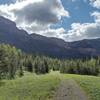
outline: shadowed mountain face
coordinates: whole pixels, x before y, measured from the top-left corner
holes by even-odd
[[[20,30],[17,28],[15,23],[9,20],[4,18],[5,17],[0,17],[0,43],[4,43],[9,44],[21,49],[23,51],[29,53],[37,53],[50,56],[52,57],[65,58],[74,58],[78,57],[95,56],[99,56],[100,54],[100,39],[86,40],[79,41],[75,42],[65,42],[64,40],[55,38],[50,38],[43,36],[35,34],[31,34],[31,35],[26,32],[27,31],[21,30]]]

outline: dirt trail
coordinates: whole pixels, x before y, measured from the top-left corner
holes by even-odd
[[[60,85],[55,95],[54,100],[88,100],[87,96],[85,94],[82,90],[74,80],[70,79],[71,80],[63,80]]]

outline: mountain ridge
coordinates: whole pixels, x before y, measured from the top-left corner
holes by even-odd
[[[53,57],[62,58],[74,58],[81,57],[96,56],[100,56],[100,39],[92,39],[90,40],[86,39],[79,41],[71,42],[67,42],[61,39],[56,38],[52,37],[47,37],[43,36],[33,33],[34,34],[29,34],[25,31],[17,28],[15,23],[5,18],[0,16],[0,43],[4,43],[12,45],[20,49],[25,52],[30,53],[34,53],[32,54],[36,53],[45,55]]]

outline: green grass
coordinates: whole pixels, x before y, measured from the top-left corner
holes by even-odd
[[[89,100],[100,100],[100,77],[90,76],[84,75],[80,75],[68,74],[64,74],[61,76],[65,79],[68,78],[66,79],[70,78],[75,80],[86,93],[89,98]]]
[[[86,76],[82,76],[84,77],[80,76],[75,78],[76,80],[80,85],[86,92],[89,96],[90,98],[90,100],[100,100],[100,77],[94,77],[90,76],[92,77]]]
[[[50,74],[38,76],[33,74],[28,74],[21,78],[17,78],[16,80],[5,80],[1,82],[0,91],[0,100],[51,100],[52,97],[54,93],[55,88],[56,88],[59,83],[59,81],[60,81],[58,76],[56,72],[56,74],[52,73]]]
[[[0,82],[0,100],[52,100],[53,94],[54,96],[55,91],[61,80],[66,79],[71,79],[71,78],[77,81],[77,82],[85,91],[90,98],[90,100],[100,100],[100,77],[89,76],[85,76],[69,74],[61,74],[58,72],[52,72],[49,74],[43,75],[39,75],[39,76],[34,74],[26,73],[24,77],[15,79],[16,80],[4,80]]]

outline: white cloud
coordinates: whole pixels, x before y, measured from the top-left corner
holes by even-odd
[[[8,4],[4,5],[0,5],[0,15],[5,17],[11,20],[16,22],[17,26],[26,30],[31,33],[35,33],[35,32],[40,34],[44,32],[45,35],[46,33],[48,37],[50,35],[48,34],[47,33],[47,32],[51,34],[54,34],[54,30],[55,32],[55,36],[57,36],[56,32],[57,33],[59,29],[50,29],[50,27],[51,25],[56,23],[61,20],[61,17],[69,17],[69,12],[65,10],[61,2],[61,0],[17,0],[14,4],[6,5]]]
[[[94,11],[96,12],[91,13],[91,16],[94,16],[95,20],[96,23],[100,23],[100,12]]]
[[[81,23],[83,24],[79,23],[73,23],[72,22],[71,29],[66,32],[64,33],[66,34],[62,34],[62,38],[67,41],[75,41],[85,39],[87,39],[100,38],[100,12],[98,11],[93,11],[95,12],[91,13],[91,17],[94,17],[94,22],[90,23]],[[100,9],[100,0],[90,0],[90,4],[94,7],[98,9]]]
[[[91,17],[94,17],[94,22],[90,23],[81,23],[83,24],[79,23],[72,23],[71,27],[72,28],[63,34],[62,35],[61,37],[63,37],[61,38],[67,41],[76,41],[84,39],[91,39],[100,38],[100,12],[98,11],[93,11],[95,12],[91,13]],[[98,9],[100,9],[100,0],[90,0],[90,4],[94,7]]]
[[[0,15],[5,17],[11,20],[16,22],[17,26],[26,30],[30,33],[35,33],[50,37],[56,37],[61,38],[67,41],[75,41],[85,39],[90,39],[100,37],[100,12],[94,11],[96,12],[91,13],[91,17],[92,15],[94,18],[94,22],[92,23],[82,23],[84,24],[78,23],[74,23],[71,25],[71,29],[66,32],[64,28],[52,29],[50,27],[51,25],[56,23],[61,20],[61,17],[69,17],[69,12],[65,10],[61,2],[61,0],[17,0],[16,3],[8,5],[0,5]],[[98,8],[99,10],[100,6],[100,0],[90,0],[92,6]],[[77,0],[71,0],[74,2]],[[83,0],[85,1],[87,0]]]
[[[90,15],[94,17],[94,23],[82,23],[84,24],[78,23],[73,23],[71,26],[71,30],[70,30],[64,34],[62,34],[62,38],[66,40],[67,41],[77,41],[78,40],[87,39],[100,38],[100,12],[94,12]]]
[[[45,36],[52,37],[62,38],[62,34],[66,32],[65,31],[64,28],[52,29],[48,28],[47,30],[43,31],[40,32],[40,34]]]
[[[92,6],[97,8],[100,9],[100,0],[90,0],[90,3]]]

